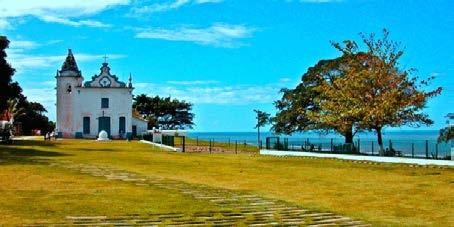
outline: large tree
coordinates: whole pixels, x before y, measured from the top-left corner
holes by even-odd
[[[181,101],[177,99],[172,99],[169,97],[161,97],[157,96],[153,97],[150,97],[145,94],[141,94],[134,98],[133,108],[141,114],[144,117],[148,120],[148,127],[151,128],[155,127],[165,129],[181,129],[192,128],[194,124],[193,121],[194,115],[195,114],[191,113],[192,109],[192,104],[185,101]]]
[[[274,120],[275,124],[273,128],[276,132],[289,134],[296,131],[315,130],[334,130],[343,135],[346,143],[352,143],[354,134],[359,130],[368,130],[377,132],[377,139],[383,155],[383,148],[382,129],[389,126],[394,127],[405,125],[416,126],[433,124],[432,120],[422,111],[429,98],[435,96],[441,92],[441,88],[427,91],[427,86],[432,78],[421,80],[413,75],[415,69],[404,69],[399,65],[399,61],[404,52],[399,47],[399,43],[390,40],[388,31],[384,30],[383,37],[376,39],[374,34],[366,35],[361,35],[362,41],[366,48],[366,51],[360,51],[355,41],[344,41],[343,44],[333,43],[334,47],[341,51],[341,57],[329,60],[322,60],[304,74],[301,83],[294,89],[283,89],[283,98],[275,103],[278,112]]]
[[[336,89],[325,89],[324,94],[331,103],[326,103],[326,105],[342,111],[346,111],[350,110],[350,115],[359,117],[358,127],[366,130],[375,131],[380,149],[380,154],[383,155],[383,148],[382,129],[385,127],[397,127],[405,125],[413,126],[417,127],[421,125],[429,125],[434,122],[429,118],[428,115],[422,112],[429,98],[433,97],[441,92],[441,87],[427,91],[427,86],[432,77],[425,80],[421,80],[412,74],[416,72],[414,69],[404,69],[399,65],[399,61],[404,52],[400,47],[399,43],[390,40],[388,31],[384,30],[382,38],[377,39],[374,34],[366,35],[361,35],[362,41],[368,49],[363,53],[359,52],[356,43],[352,41],[343,42],[348,45],[335,44],[335,45],[344,55],[351,56],[347,58],[350,69],[348,74],[343,77],[336,80]]]
[[[54,124],[45,116],[46,110],[40,103],[33,102],[29,102],[26,97],[22,94],[22,89],[17,82],[12,80],[12,76],[14,75],[15,71],[6,60],[7,56],[5,50],[9,45],[9,41],[5,36],[0,36],[0,114],[7,120],[12,121],[16,124],[21,123],[23,133],[29,134],[34,130],[39,130],[44,133],[48,132],[53,130]]]
[[[336,89],[336,80],[345,76],[349,72],[348,59],[348,54],[334,59],[322,60],[308,70],[302,77],[301,83],[294,89],[282,89],[283,97],[274,103],[278,111],[273,120],[273,130],[278,133],[290,134],[296,132],[315,130],[327,132],[332,131],[336,131],[345,137],[345,143],[353,143],[353,137],[356,132],[355,124],[358,121],[357,116],[341,109],[332,108],[325,104],[330,102],[330,96],[325,96],[324,93],[326,89]]]
[[[7,100],[13,98],[17,98],[21,91],[17,83],[12,81],[12,77],[15,71],[11,66],[6,60],[7,55],[5,50],[9,47],[9,40],[4,36],[0,36],[0,114],[7,109]]]
[[[18,112],[14,119],[15,123],[20,123],[22,127],[23,134],[31,134],[35,130],[40,130],[42,134],[53,131],[55,126],[53,122],[49,120],[45,114],[47,111],[42,104],[35,102],[29,102],[26,96],[20,95],[15,104],[14,108],[16,108]]]
[[[452,140],[454,140],[454,117],[454,113],[451,113],[446,116],[448,119],[447,124],[448,122],[448,126],[444,128],[440,129],[439,133],[438,142],[440,143],[444,142],[448,142]],[[452,121],[453,121],[453,122],[449,122]]]

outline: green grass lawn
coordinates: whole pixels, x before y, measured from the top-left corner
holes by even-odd
[[[247,190],[268,197],[280,199],[309,208],[342,214],[381,226],[398,225],[441,226],[454,226],[452,212],[454,208],[454,169],[418,168],[403,165],[387,164],[373,165],[335,160],[321,159],[265,157],[254,154],[231,155],[196,153],[176,153],[154,150],[151,146],[135,142],[118,141],[100,142],[85,140],[63,140],[48,142],[21,141],[15,146],[0,146],[0,194],[0,224],[5,223],[13,224],[48,219],[59,219],[69,214],[94,214],[111,215],[128,213],[177,211],[186,212],[207,209],[216,209],[209,204],[166,191],[150,188],[143,188],[120,182],[111,183],[101,178],[92,177],[49,166],[54,160],[69,160],[79,163],[87,163],[111,166],[154,177],[163,177],[193,183],[238,190]]]

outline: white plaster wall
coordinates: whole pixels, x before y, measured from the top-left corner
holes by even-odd
[[[58,76],[57,79],[56,93],[57,97],[56,103],[57,111],[56,110],[57,116],[57,122],[56,131],[63,133],[63,137],[73,137],[75,128],[74,127],[72,119],[73,119],[73,105],[75,101],[75,91],[77,86],[80,85],[83,79],[82,77],[64,76]],[[72,93],[67,93],[68,85],[71,85]]]
[[[110,117],[111,133],[112,137],[119,137],[119,117],[125,117],[126,132],[132,132],[132,114],[131,110],[132,106],[132,89],[128,88],[90,88],[80,87],[74,92],[75,100],[73,110],[73,121],[75,132],[83,132],[83,117],[90,117],[90,134],[83,137],[95,138],[98,134],[98,118],[103,116]],[[109,108],[101,108],[101,98],[109,98]]]
[[[132,125],[136,125],[137,127],[137,135],[142,135],[147,132],[148,124],[146,121],[138,119],[134,117],[132,119]]]
[[[178,136],[187,136],[187,131],[183,130],[161,130],[161,131],[163,135]]]

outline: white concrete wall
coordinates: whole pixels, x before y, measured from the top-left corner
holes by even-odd
[[[125,126],[126,132],[124,133],[132,132],[132,90],[128,88],[86,88],[82,87],[75,90],[75,100],[73,108],[73,119],[75,132],[83,132],[83,117],[90,117],[90,134],[83,137],[95,138],[98,134],[98,118],[103,116],[110,117],[111,133],[112,138],[119,137],[119,117],[125,117]],[[101,98],[109,98],[109,108],[101,108]]]
[[[75,129],[73,123],[73,113],[74,115],[73,107],[76,100],[76,95],[75,90],[81,83],[83,79],[82,77],[66,76],[58,76],[57,79],[56,93],[57,97],[56,103],[57,111],[57,120],[56,131],[62,133],[64,137],[73,137]],[[72,92],[68,93],[68,86],[71,86],[71,91]]]
[[[444,160],[424,159],[420,159],[397,157],[370,156],[359,155],[339,154],[316,153],[314,152],[304,152],[288,151],[266,150],[260,150],[260,155],[284,156],[294,156],[309,157],[328,158],[332,158],[349,160],[366,161],[378,162],[389,163],[400,163],[422,165],[435,165],[450,166],[454,166],[454,161]]]
[[[187,136],[187,131],[185,130],[161,130],[161,131],[163,135],[178,136]]]
[[[146,121],[132,117],[132,125],[138,126],[137,127],[137,135],[144,135],[142,134],[147,133],[147,129],[148,125],[147,121]]]

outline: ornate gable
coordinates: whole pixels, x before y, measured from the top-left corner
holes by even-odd
[[[100,67],[101,73],[98,75],[94,74],[96,75],[93,76],[91,81],[88,81],[84,83],[85,88],[86,87],[96,87],[109,88],[113,87],[120,88],[126,88],[126,84],[123,82],[119,81],[118,77],[110,73],[110,67],[108,67],[108,63],[103,63],[101,69]]]

